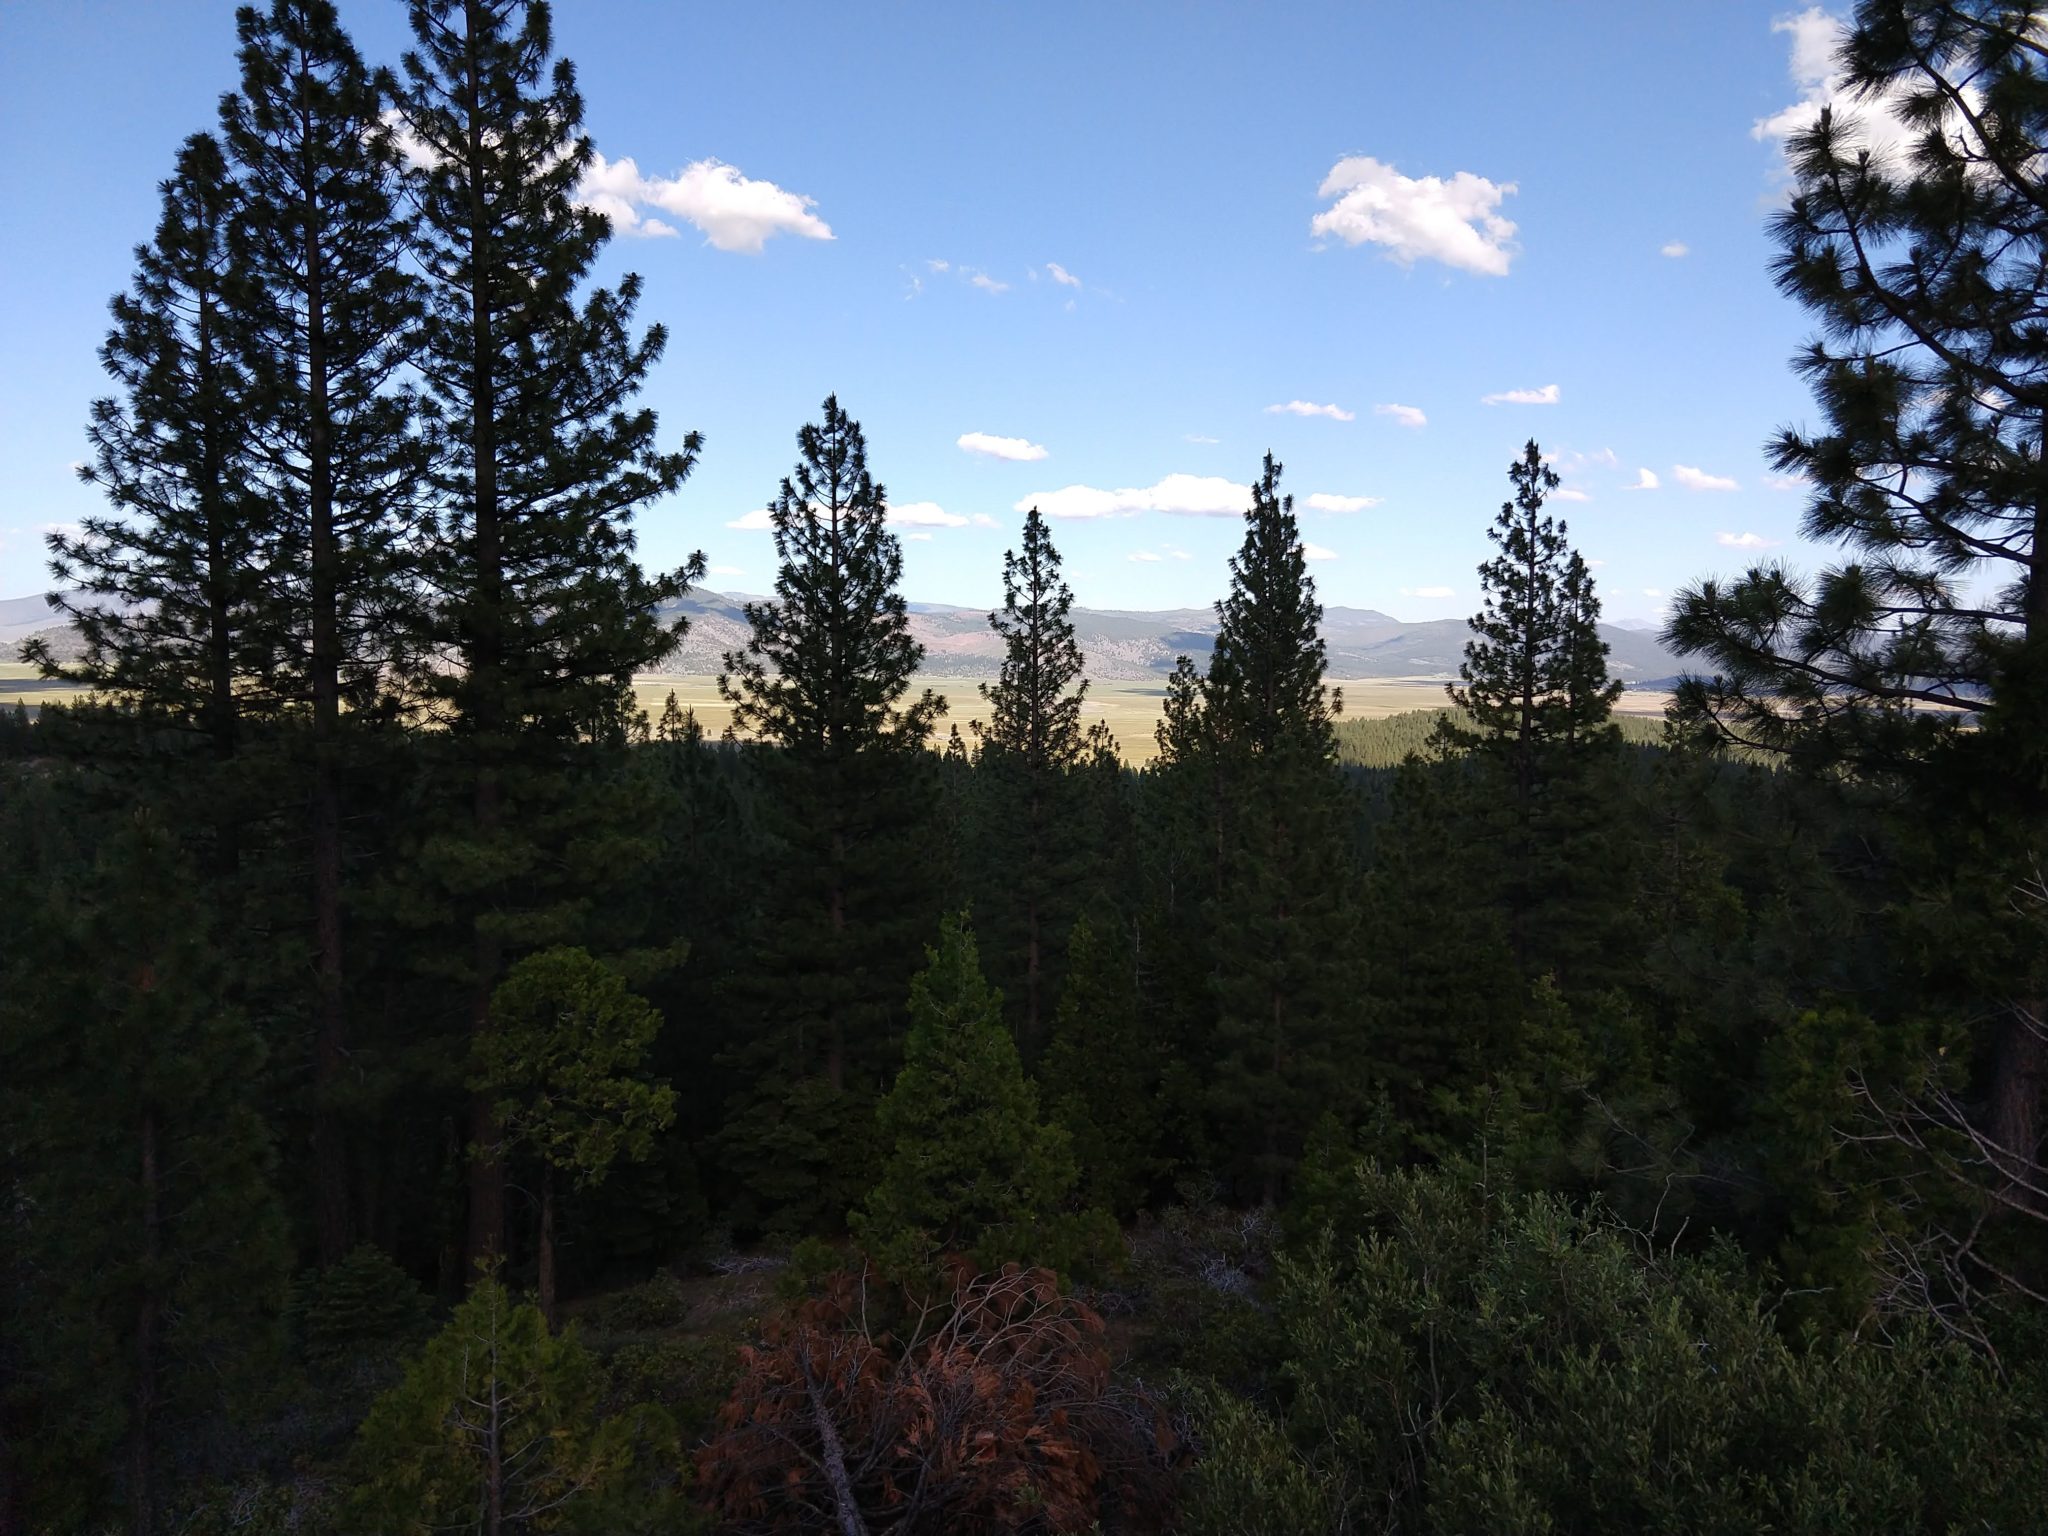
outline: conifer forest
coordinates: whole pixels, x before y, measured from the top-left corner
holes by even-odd
[[[1801,307],[1812,418],[1768,446],[1832,562],[1803,575],[1771,561],[1676,593],[1662,639],[1687,668],[1659,729],[1622,731],[1594,567],[1574,544],[1543,444],[1507,435],[1462,669],[1427,715],[1347,719],[1284,466],[1257,462],[1206,655],[1179,659],[1144,766],[1092,716],[1055,521],[1029,510],[1004,534],[999,677],[942,700],[911,623],[881,441],[831,389],[759,474],[778,568],[715,679],[733,728],[638,704],[630,683],[674,654],[707,565],[643,566],[634,521],[717,449],[641,398],[668,338],[635,279],[596,280],[611,223],[571,195],[595,154],[545,0],[411,0],[403,57],[364,58],[333,0],[262,0],[237,13],[239,82],[206,130],[162,147],[161,211],[109,313],[84,465],[103,512],[48,538],[54,624],[21,657],[80,691],[0,725],[0,1535],[74,1533],[1259,1533],[2016,1533],[2048,1531],[2048,561],[2048,23],[2008,0],[1859,0],[1842,57],[1854,84],[1908,103],[1910,152],[1877,158],[1829,111],[1795,139],[1768,285]]]

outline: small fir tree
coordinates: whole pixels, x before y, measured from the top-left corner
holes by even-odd
[[[986,1266],[1010,1262],[1056,1262],[1065,1256],[1061,1218],[1078,1178],[1066,1131],[1041,1123],[1036,1089],[1021,1067],[1014,1042],[1002,1022],[1000,997],[983,978],[972,930],[963,916],[944,919],[937,948],[927,950],[927,966],[913,981],[903,1070],[877,1108],[877,1126],[885,1149],[882,1177],[850,1221],[855,1234],[889,1269],[907,1277],[925,1274],[944,1251],[967,1250]]]
[[[352,1457],[355,1474],[346,1509],[348,1528],[366,1533],[399,1530],[460,1531],[492,1536],[514,1531],[585,1529],[617,1531],[666,1529],[677,1514],[660,1475],[681,1451],[668,1415],[647,1404],[606,1415],[598,1364],[573,1335],[553,1336],[536,1306],[517,1304],[494,1274],[485,1276],[407,1370],[404,1381],[376,1401],[357,1434]]]

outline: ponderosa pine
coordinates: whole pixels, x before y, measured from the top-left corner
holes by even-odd
[[[60,662],[46,643],[30,642],[23,654],[51,677],[78,681],[132,707],[150,723],[199,741],[211,766],[196,797],[205,803],[213,842],[206,862],[215,877],[228,878],[239,867],[242,813],[231,772],[244,743],[246,714],[266,708],[272,665],[266,621],[267,533],[248,425],[252,388],[234,319],[245,289],[231,236],[242,215],[242,194],[217,138],[196,133],[179,148],[175,172],[161,187],[162,214],[151,243],[138,247],[132,287],[112,301],[113,324],[99,355],[118,392],[94,402],[88,434],[93,458],[79,473],[107,496],[113,510],[83,516],[78,531],[49,534],[55,609],[81,636],[83,655],[74,665]]]
[[[365,65],[328,0],[272,0],[266,11],[245,5],[237,14],[242,81],[221,103],[221,132],[245,201],[232,238],[243,285],[234,317],[253,386],[244,428],[263,504],[264,622],[273,651],[270,686],[280,706],[310,713],[307,821],[315,961],[313,1150],[319,1251],[324,1262],[338,1262],[352,1243],[347,1132],[337,1100],[349,1045],[343,909],[348,733],[389,717],[408,642],[418,636],[417,590],[410,571],[412,481],[422,466],[409,391],[397,383],[415,343],[420,284],[404,259],[408,228],[397,207],[399,155],[384,115],[388,94]]]
[[[909,975],[935,912],[927,869],[938,765],[926,748],[944,700],[912,685],[925,651],[909,629],[900,542],[887,526],[887,490],[870,474],[861,426],[828,396],[819,422],[800,429],[798,461],[768,509],[778,562],[774,599],[747,604],[748,644],[726,655],[718,686],[734,707],[733,731],[753,737],[768,829],[781,841],[768,914],[745,988],[757,1023],[740,1049],[755,1072],[752,1087],[732,1108],[726,1131],[727,1156],[768,1205],[830,1224],[858,1197],[871,1103],[895,1074]]]
[[[1216,1023],[1209,1101],[1221,1135],[1237,1150],[1235,1171],[1264,1201],[1274,1202],[1309,1130],[1324,1112],[1342,1108],[1356,1084],[1348,1083],[1347,1038],[1355,1033],[1358,1011],[1345,974],[1359,961],[1349,794],[1336,758],[1332,716],[1339,702],[1326,687],[1322,613],[1289,497],[1279,491],[1281,466],[1268,454],[1244,519],[1244,542],[1230,563],[1231,590],[1217,606],[1219,630],[1202,691],[1202,716],[1219,789],[1219,897],[1212,922]]]
[[[1003,574],[1004,607],[988,617],[1005,644],[998,680],[981,686],[991,717],[973,727],[981,745],[976,770],[985,777],[983,866],[978,923],[998,961],[994,973],[1007,985],[1015,979],[1012,1013],[1027,1062],[1042,1049],[1075,906],[1073,897],[1088,860],[1076,775],[1087,745],[1080,719],[1088,682],[1071,615],[1073,593],[1061,574],[1061,558],[1036,507],[1027,512],[1020,549],[1005,552]]]
[[[594,155],[572,64],[552,58],[551,12],[543,0],[410,0],[413,39],[398,103],[418,214],[416,255],[427,276],[418,366],[431,467],[422,480],[436,515],[421,574],[437,595],[429,647],[451,664],[422,669],[417,679],[471,789],[466,813],[431,848],[421,872],[467,935],[470,1032],[488,1031],[490,997],[508,957],[524,948],[573,939],[582,897],[557,889],[563,856],[606,815],[576,781],[580,746],[623,742],[635,711],[629,679],[673,650],[683,624],[660,613],[702,569],[699,557],[679,572],[647,575],[634,559],[633,513],[682,484],[700,448],[694,433],[672,451],[658,446],[656,413],[634,400],[667,341],[661,326],[633,334],[640,279],[629,273],[616,289],[584,289],[610,228],[606,217],[574,200]],[[479,1093],[471,1104],[470,1250],[476,1257],[503,1251],[504,1180],[490,1098]],[[584,872],[599,883],[622,872],[591,863]]]

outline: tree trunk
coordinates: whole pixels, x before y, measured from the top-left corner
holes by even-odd
[[[539,1302],[544,1319],[551,1330],[556,1327],[558,1320],[556,1277],[556,1250],[554,1236],[554,1168],[544,1161],[542,1165],[537,1259]]]
[[[804,1359],[805,1382],[814,1424],[820,1442],[820,1460],[833,1497],[836,1521],[840,1536],[868,1536],[846,1468],[843,1447],[835,1425],[810,1368],[809,1359]]]
[[[503,625],[505,600],[496,470],[494,334],[487,275],[492,258],[489,213],[484,203],[485,126],[476,43],[477,18],[468,17],[465,107],[470,208],[469,291],[472,354],[470,442],[473,464],[473,546],[476,587],[469,617],[467,691],[477,752],[473,823],[478,840],[488,845],[500,832],[502,802],[497,760],[507,722],[503,689]],[[469,1252],[472,1263],[494,1259],[504,1250],[505,1178],[494,1106],[489,1098],[477,1093],[470,1103]],[[503,957],[485,911],[474,916],[471,1034],[478,1038],[490,1028],[489,1004]]]
[[[153,1471],[153,1434],[158,1382],[158,1334],[160,1311],[155,1285],[161,1247],[161,1211],[156,1119],[153,1111],[145,1110],[140,1123],[142,1218],[140,1265],[143,1275],[137,1309],[134,1348],[134,1377],[128,1434],[128,1490],[131,1536],[152,1536],[154,1508]]]
[[[328,370],[318,211],[308,167],[304,220],[307,297],[308,501],[310,524],[310,680],[313,710],[313,769],[310,824],[315,947],[317,960],[314,1147],[317,1237],[321,1262],[331,1265],[345,1255],[350,1245],[349,1166],[344,1119],[337,1102],[345,1066],[346,1046],[342,903],[342,816],[338,758],[340,747],[338,581]]]

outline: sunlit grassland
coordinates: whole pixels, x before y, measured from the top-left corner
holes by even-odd
[[[1148,762],[1156,753],[1154,730],[1163,708],[1166,684],[1161,680],[1091,682],[1083,708],[1084,725],[1106,719],[1125,760],[1135,763]],[[1378,719],[1411,711],[1443,707],[1447,702],[1442,679],[1380,679],[1332,682],[1343,694],[1343,719]],[[692,711],[708,735],[721,735],[731,721],[732,707],[719,697],[714,680],[703,676],[642,675],[635,680],[636,696],[651,719],[658,719],[671,690],[682,708]],[[945,697],[948,708],[938,732],[942,740],[949,725],[958,724],[965,736],[969,721],[986,715],[976,678],[922,677],[916,683]],[[1665,692],[1631,691],[1624,693],[1617,707],[1621,714],[1660,718],[1671,696]]]
[[[1143,764],[1156,754],[1154,731],[1166,697],[1164,680],[1100,681],[1090,684],[1083,712],[1084,725],[1106,720],[1126,761]],[[1381,679],[1335,681],[1343,694],[1343,719],[1379,719],[1407,712],[1442,707],[1446,702],[1442,679]],[[645,674],[635,678],[635,696],[652,721],[659,719],[669,693],[674,692],[681,707],[693,711],[708,736],[720,736],[731,722],[732,707],[719,697],[714,678],[702,675]],[[33,706],[83,697],[82,690],[41,680],[33,667],[17,662],[0,662],[0,708],[20,702]],[[986,716],[977,678],[920,677],[915,686],[931,688],[946,699],[947,711],[939,726],[939,740],[954,723],[966,734],[969,721]],[[1670,696],[1665,692],[1632,690],[1623,694],[1617,712],[1642,717],[1660,717]]]

